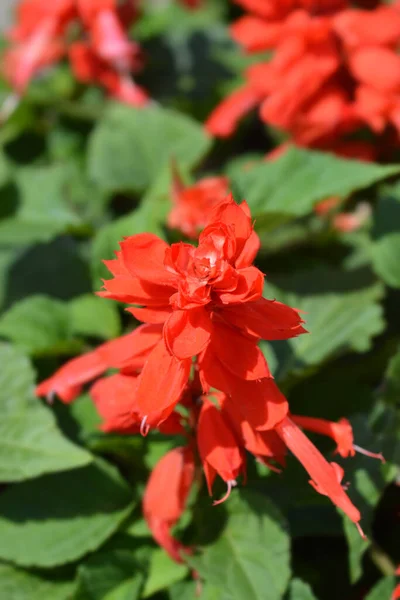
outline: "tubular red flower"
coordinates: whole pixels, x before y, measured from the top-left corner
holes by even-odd
[[[83,385],[94,379],[110,368],[128,369],[134,371],[140,369],[144,364],[148,354],[154,348],[161,337],[161,327],[156,325],[142,325],[134,331],[126,335],[101,345],[93,351],[73,359],[60,368],[55,374],[38,385],[35,393],[40,396],[58,395],[64,402],[68,403],[75,399],[79,394]]]
[[[286,445],[301,463],[311,477],[311,482],[318,492],[328,496],[334,504],[342,510],[357,526],[363,536],[359,523],[361,516],[359,511],[352,503],[340,484],[340,480],[342,473],[341,469],[335,463],[329,464],[310,441],[290,418],[286,417],[282,422],[277,425],[275,429],[277,433]]]
[[[143,510],[144,516],[155,540],[165,549],[172,559],[178,562],[182,562],[181,552],[190,553],[191,550],[172,537],[171,528],[177,523],[183,512],[193,482],[195,469],[193,453],[189,447],[179,447],[170,451],[157,463],[150,476],[143,497]]]
[[[224,177],[211,177],[205,178],[188,187],[184,185],[176,168],[174,167],[172,173],[172,186],[171,195],[174,205],[168,216],[168,226],[179,230],[190,238],[196,238],[200,230],[204,228],[209,219],[210,210],[217,204],[224,200],[228,193],[228,180]]]
[[[236,485],[236,479],[239,474],[244,472],[245,468],[244,457],[233,433],[224,419],[222,414],[211,401],[204,397],[198,421],[197,434],[197,443],[206,478],[209,494],[212,495],[212,489],[213,483],[217,474],[226,482],[228,487],[226,496],[223,497],[222,502],[228,497],[233,485]]]

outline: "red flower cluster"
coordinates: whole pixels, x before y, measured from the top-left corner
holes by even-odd
[[[181,242],[170,246],[154,235],[145,233],[125,238],[115,260],[105,261],[114,278],[104,282],[105,290],[99,295],[134,305],[128,311],[145,323],[132,332],[66,364],[53,376],[38,386],[37,395],[57,395],[65,402],[70,402],[78,395],[83,384],[94,379],[110,368],[118,369],[117,373],[98,380],[91,388],[91,395],[103,419],[103,430],[147,434],[151,427],[170,433],[185,434],[188,446],[172,450],[158,463],[149,480],[143,503],[145,517],[154,537],[175,560],[181,560],[181,550],[189,550],[171,536],[171,530],[181,515],[198,468],[202,465],[210,494],[217,475],[226,483],[228,496],[239,475],[246,472],[246,450],[274,470],[284,465],[287,448],[298,458],[310,475],[312,484],[318,492],[326,495],[358,525],[360,513],[353,505],[340,484],[344,471],[334,463],[328,463],[303,433],[299,426],[332,436],[342,456],[352,455],[357,448],[353,443],[351,427],[347,421],[334,424],[316,419],[290,416],[286,399],[277,387],[258,344],[260,339],[272,340],[287,339],[305,333],[298,311],[276,301],[262,298],[264,275],[252,264],[259,246],[247,203],[239,205],[229,198],[216,204],[196,246]],[[178,403],[186,409],[176,412]]]
[[[365,154],[365,148],[352,148],[348,138],[363,127],[368,127],[378,135],[390,129],[397,139],[400,132],[400,57],[398,53],[400,41],[400,12],[395,3],[391,6],[378,2],[336,0],[235,0],[251,13],[237,20],[231,28],[232,37],[249,53],[273,49],[272,59],[255,64],[248,68],[245,74],[246,83],[220,104],[208,119],[207,129],[217,136],[228,136],[233,133],[240,118],[254,107],[259,106],[261,119],[266,123],[284,130],[297,144],[348,153],[349,145],[351,155]]]
[[[111,96],[123,102],[136,106],[142,106],[148,102],[148,95],[134,82],[133,77],[143,68],[143,60],[139,45],[128,38],[127,31],[139,15],[138,0],[51,0],[22,0],[17,9],[17,24],[7,33],[12,45],[6,52],[3,58],[3,71],[17,93],[22,95],[31,80],[46,68],[68,55],[75,77],[81,82],[98,84],[105,88]],[[199,2],[191,0],[182,0],[190,7],[195,7]]]

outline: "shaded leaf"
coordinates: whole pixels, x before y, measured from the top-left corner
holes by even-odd
[[[80,225],[80,219],[72,212],[67,203],[66,187],[68,182],[69,170],[61,165],[26,167],[19,169],[16,182],[19,198],[19,208],[15,215],[0,221],[0,237],[3,244],[18,246],[28,245],[37,242],[45,242],[49,241],[59,234],[66,231],[71,226]]]
[[[103,600],[111,598],[124,598],[125,590],[123,586],[127,585],[130,593],[129,600],[134,600],[139,597],[143,582],[143,574],[138,571],[138,564],[130,550],[118,549],[100,552],[90,558],[82,565],[78,569],[79,593],[79,600]],[[136,593],[132,592],[135,585]]]
[[[365,600],[383,600],[390,599],[395,586],[395,577],[386,577],[381,579],[365,597]]]
[[[66,579],[53,577],[50,575],[46,576],[43,574],[33,573],[4,564],[0,566],[0,597],[5,600],[71,600],[76,586],[75,582]]]
[[[96,549],[112,535],[132,509],[131,490],[113,467],[99,461],[90,466],[59,474],[43,476],[32,481],[24,482],[6,490],[0,497],[0,558],[25,566],[51,567],[73,561]]]

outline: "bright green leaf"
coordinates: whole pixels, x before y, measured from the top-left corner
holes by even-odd
[[[72,338],[71,324],[67,307],[63,302],[44,296],[31,296],[13,305],[0,319],[0,335],[10,340],[16,345],[31,354],[43,354],[55,352],[64,348],[66,344],[70,343]]]
[[[98,337],[106,339],[117,337],[120,333],[121,326],[116,303],[90,295],[84,295],[72,300],[69,305],[72,333],[81,335]]]
[[[112,105],[93,133],[89,145],[88,165],[90,178],[107,191],[123,191],[128,190],[142,192],[152,184],[164,168],[174,159],[185,167],[194,167],[208,150],[211,141],[201,126],[188,117],[170,110],[156,106],[140,109],[119,105]]]
[[[371,254],[372,264],[375,271],[389,286],[396,288],[400,288],[400,233],[391,233],[386,235],[385,235],[373,243],[370,252]]]
[[[193,561],[194,566],[207,583],[224,590],[223,598],[234,600],[280,600],[288,584],[290,576],[290,543],[285,521],[280,513],[267,497],[254,492],[244,491],[239,494],[234,492],[226,505],[229,513],[228,521],[222,533],[214,543],[204,548],[203,553]]]
[[[152,551],[150,563],[150,569],[143,593],[143,598],[147,598],[177,582],[184,578],[189,572],[187,565],[174,562],[166,553],[162,548]]]
[[[339,158],[331,154],[312,151],[292,147],[276,161],[264,162],[250,170],[242,168],[236,169],[231,175],[236,193],[240,193],[241,199],[246,199],[250,206],[253,216],[273,213],[290,217],[299,217],[310,213],[317,202],[331,196],[347,197],[351,193],[369,186],[377,182],[400,172],[400,167],[396,165],[381,166],[376,164]]]
[[[41,401],[33,396],[34,375],[30,365],[25,357],[12,348],[5,345],[0,345],[0,361],[3,366],[1,370],[0,387],[0,482],[14,482],[38,476],[43,474],[81,467],[91,462],[92,458],[89,453],[73,444],[61,434],[56,425],[55,420],[50,410],[42,405]]]
[[[302,315],[306,322],[305,327],[310,332],[288,341],[297,360],[305,364],[318,364],[337,352],[351,349],[358,352],[365,352],[370,348],[372,338],[382,332],[385,326],[383,315],[383,310],[379,302],[383,295],[383,287],[378,284],[362,289],[356,292],[340,293],[327,293],[311,295],[300,295],[284,292],[272,286],[266,285],[266,297],[277,299],[305,312]]]
[[[316,600],[316,597],[313,592],[310,586],[306,583],[299,579],[293,579],[290,586],[290,600]]]
[[[21,483],[6,490],[0,497],[0,558],[24,566],[51,567],[74,561],[102,545],[117,529],[132,509],[132,493],[125,482],[114,468],[99,461],[97,464],[59,474],[47,475],[34,480]]]

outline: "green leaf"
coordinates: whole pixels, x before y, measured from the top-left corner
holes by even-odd
[[[163,549],[157,549],[152,552],[150,562],[150,569],[149,573],[142,596],[143,598],[147,598],[177,582],[184,578],[189,572],[187,565],[177,563],[170,558]]]
[[[369,186],[377,182],[400,172],[400,167],[396,165],[381,166],[376,164],[339,158],[331,154],[312,151],[292,147],[277,160],[263,163],[250,170],[240,168],[231,174],[235,190],[249,203],[253,216],[273,213],[288,217],[299,217],[309,214],[317,202],[331,196],[347,197],[351,193]]]
[[[52,567],[76,560],[101,546],[117,529],[132,509],[131,490],[115,469],[99,460],[96,464],[64,473],[44,476],[31,481],[21,483],[6,490],[0,497],[0,558],[23,566]]]
[[[72,339],[72,330],[67,306],[63,302],[44,296],[32,296],[13,305],[0,319],[0,335],[10,340],[30,354],[41,354],[52,353],[67,348]]]
[[[396,403],[400,397],[400,348],[397,353],[392,357],[390,361],[385,374],[384,387],[384,398],[395,403]]]
[[[170,110],[155,106],[142,109],[137,109],[118,104],[111,106],[93,133],[89,145],[88,166],[90,178],[102,188],[111,192],[131,190],[137,192],[145,191],[155,180],[160,172],[174,159],[187,168],[194,167],[209,149],[211,141],[201,126],[188,117]]]
[[[80,220],[67,205],[66,189],[70,170],[61,165],[43,166],[25,167],[18,170],[16,182],[19,199],[19,207],[16,214],[0,221],[0,237],[3,244],[14,246],[28,245],[37,242],[45,242],[49,241],[59,234],[66,231],[69,227],[79,225]]]
[[[5,600],[71,600],[76,586],[74,582],[64,578],[36,573],[32,573],[4,564],[0,566],[0,597]]]
[[[109,600],[109,598],[124,598],[125,591],[121,592],[122,586],[127,585],[130,592],[129,600],[134,600],[139,597],[143,582],[143,574],[138,571],[138,564],[131,551],[123,549],[112,549],[114,550],[100,552],[90,558],[82,565],[78,569],[79,593],[79,600]],[[135,585],[136,593],[134,594],[132,589]]]
[[[316,597],[313,592],[310,586],[306,583],[301,580],[296,578],[292,580],[290,587],[290,600],[316,600]]]
[[[371,245],[370,253],[373,267],[376,273],[390,286],[396,288],[400,288],[400,233],[390,233],[380,238]]]
[[[227,524],[216,542],[206,547],[200,557],[190,558],[195,568],[208,583],[224,591],[220,598],[232,600],[277,600],[281,599],[290,579],[290,540],[286,528],[286,523],[281,514],[268,498],[258,493],[246,491],[239,493],[233,493],[226,507],[229,514]]]
[[[388,576],[381,579],[365,597],[365,600],[389,600],[395,587],[395,577]]]
[[[78,297],[69,303],[69,307],[72,333],[87,336],[99,337],[104,339],[108,339],[116,337],[120,334],[121,326],[116,303],[99,298],[89,294]]]
[[[306,365],[318,364],[338,352],[351,349],[357,352],[366,352],[371,346],[372,338],[383,331],[385,324],[383,313],[383,309],[379,302],[383,295],[383,285],[377,284],[355,292],[341,293],[327,293],[311,295],[300,295],[280,290],[271,285],[266,285],[266,297],[277,299],[304,312],[305,326],[309,333],[288,341],[297,360]]]
[[[396,469],[389,464],[382,465],[380,461],[357,453],[352,460],[346,462],[346,477],[351,483],[348,492],[351,499],[360,511],[362,516],[361,524],[367,536],[366,540],[362,539],[353,523],[343,515],[344,529],[349,549],[349,557],[350,577],[352,582],[358,581],[362,574],[362,559],[364,554],[371,542],[371,529],[375,509],[385,488],[396,474]],[[387,419],[383,411],[379,416],[378,423],[375,428],[366,415],[358,415],[351,418],[355,444],[372,452],[383,452],[386,459],[390,461],[392,457],[391,453],[395,452],[395,441],[392,437],[392,430],[394,419],[390,409],[384,409],[387,413]],[[389,448],[389,453],[385,452]]]
[[[33,396],[34,375],[30,365],[26,358],[11,347],[0,344],[0,361],[3,366],[1,370],[0,385],[0,482],[14,482],[48,473],[81,467],[88,464],[92,459],[90,454],[72,443],[61,434],[56,425],[51,411],[41,404],[41,401]]]

